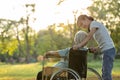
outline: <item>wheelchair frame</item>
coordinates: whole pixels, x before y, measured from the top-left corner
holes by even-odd
[[[42,80],[90,80],[89,78],[86,77],[86,78],[81,78],[80,75],[78,74],[78,72],[75,71],[76,71],[70,68],[62,68],[58,70],[55,73],[52,74],[51,77],[48,78],[48,76],[44,77],[44,72],[42,77]],[[93,73],[95,77],[96,76],[97,79],[95,79],[95,80],[102,80],[102,79],[99,73],[94,69],[93,68],[89,68],[87,67],[87,73],[89,71],[91,72],[90,74]],[[63,74],[62,72],[67,72],[66,76],[64,76],[64,78],[60,76],[57,76]],[[74,78],[74,79],[68,79],[69,76],[68,76],[68,74],[72,74]],[[44,61],[43,61],[43,70],[44,70]],[[91,79],[91,80],[94,80],[94,79]],[[87,49],[88,50],[88,49]],[[48,79],[47,78],[48,78]]]

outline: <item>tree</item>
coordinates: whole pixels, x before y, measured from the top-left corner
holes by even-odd
[[[1,44],[0,48],[1,46],[0,51],[2,54],[7,53],[12,54],[12,53],[16,47],[14,46],[14,47],[10,45],[15,45],[13,44],[15,43],[11,44],[11,43],[13,40],[12,39],[14,34],[13,29],[14,28],[13,21],[12,20],[0,19],[0,32],[1,30],[0,35],[0,46]],[[10,46],[11,48],[8,47]],[[16,42],[15,44],[17,44]]]
[[[62,33],[64,32],[60,30],[56,30],[56,28],[55,24],[51,25],[50,25],[48,29],[49,30],[40,30],[38,34],[37,41],[36,40],[37,44],[37,48],[36,46],[37,52],[37,54],[39,54],[43,55],[46,51],[53,50],[57,50],[65,48],[70,46],[71,45],[70,42],[70,38],[66,36],[68,35],[65,35],[66,32]]]

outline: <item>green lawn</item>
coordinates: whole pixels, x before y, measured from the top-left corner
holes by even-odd
[[[114,63],[113,72],[112,70],[113,80],[120,80],[120,59],[115,59]],[[101,73],[102,62],[100,61],[89,61],[88,64],[88,66],[93,68],[97,70],[101,75],[102,71]]]
[[[41,64],[42,63],[38,63],[24,64],[13,64],[15,65],[8,64],[0,63],[0,80],[35,80],[36,76],[38,72],[39,71],[40,71],[42,67]],[[120,80],[120,60],[115,60],[114,66],[113,70],[114,80]],[[101,61],[89,61],[88,66],[91,67],[95,68],[98,72],[99,71],[100,74],[101,72]],[[49,64],[47,65],[51,65],[53,64]]]
[[[38,72],[39,69],[41,69],[41,66],[39,66],[39,63],[27,64],[17,64],[13,65],[9,64],[2,64],[1,62],[0,67],[0,80],[34,80],[37,72]]]

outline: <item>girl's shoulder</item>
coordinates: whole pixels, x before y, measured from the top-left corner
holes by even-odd
[[[91,24],[100,24],[100,22],[94,20],[94,21],[91,22]]]
[[[90,28],[95,27],[95,28],[99,28],[101,25],[101,23],[97,21],[92,21],[90,25]]]

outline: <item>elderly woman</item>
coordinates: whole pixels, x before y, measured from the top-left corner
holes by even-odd
[[[65,48],[65,49],[54,51],[49,51],[45,53],[45,57],[59,57],[57,58],[64,57],[68,57],[70,49],[71,48]],[[76,44],[80,44],[78,43],[82,42],[82,40],[83,40],[87,37],[87,33],[83,31],[78,31],[75,35],[74,39],[74,43]],[[67,60],[62,60],[58,62],[58,63],[54,65],[54,67],[61,68],[68,68],[68,60],[66,59]],[[37,76],[37,80],[42,80],[42,72],[43,71],[39,72]],[[81,48],[84,49],[84,47]]]

